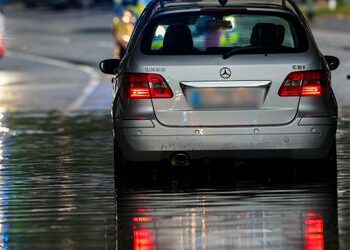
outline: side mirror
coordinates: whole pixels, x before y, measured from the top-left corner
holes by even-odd
[[[329,69],[332,71],[338,68],[338,67],[340,63],[339,59],[336,57],[327,55],[325,56],[324,56],[327,62]]]
[[[108,59],[101,61],[99,65],[100,69],[103,73],[110,74],[116,74],[118,66],[119,66],[120,62],[120,60],[118,59]]]

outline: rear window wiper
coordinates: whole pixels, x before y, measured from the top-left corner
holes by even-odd
[[[270,52],[272,48],[265,48],[253,46],[248,46],[246,47],[239,47],[235,48],[224,54],[223,54],[222,58],[225,59],[226,59],[234,55],[243,54],[247,52],[256,51],[260,53],[262,52],[266,53]]]

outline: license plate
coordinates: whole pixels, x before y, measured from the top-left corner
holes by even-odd
[[[264,100],[265,94],[265,88],[253,88],[237,87],[235,88],[190,88],[186,89],[186,96],[190,104],[194,108],[222,108],[220,109],[239,108],[248,109],[253,108],[257,108],[261,106]]]

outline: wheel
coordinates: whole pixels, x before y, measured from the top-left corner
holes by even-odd
[[[296,160],[296,162],[291,163],[297,167],[294,167],[296,171],[296,176],[309,178],[312,177],[317,177],[336,178],[337,174],[337,162],[336,143],[336,139],[334,138],[329,152],[325,158],[319,159]]]
[[[38,6],[38,4],[36,2],[28,0],[27,0],[23,2],[25,3],[24,4],[26,8],[34,8]]]
[[[122,153],[115,138],[114,139],[114,169],[115,181],[120,183],[127,180],[134,180],[143,181],[153,176],[155,170],[159,167],[162,162],[157,161],[153,162],[143,161],[130,161],[125,158]],[[164,170],[164,165],[163,168]]]
[[[51,0],[49,1],[51,8],[53,8],[55,10],[62,10],[67,9],[67,8],[69,5],[69,1],[67,0]]]
[[[84,9],[88,9],[92,8],[95,2],[94,0],[75,0],[75,3],[78,8]]]
[[[120,150],[115,137],[114,139],[114,170],[115,176],[121,176],[125,175],[130,172],[134,165],[134,164],[126,159],[125,158],[122,154],[121,150]]]
[[[334,138],[332,146],[329,153],[325,159],[321,160],[320,164],[321,164],[323,170],[327,173],[331,174],[332,176],[336,176],[337,174],[337,157],[336,142],[336,138]]]

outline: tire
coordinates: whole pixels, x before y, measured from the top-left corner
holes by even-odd
[[[333,177],[337,175],[337,157],[336,142],[336,138],[334,138],[332,146],[329,153],[325,159],[321,160],[320,165],[321,163],[322,169],[325,173],[329,174]]]
[[[125,158],[122,153],[115,138],[114,139],[114,174],[116,182],[122,182],[126,180],[144,180],[148,178],[153,174],[155,169],[158,167],[161,162],[155,161],[156,162],[134,161],[130,161]]]
[[[336,139],[334,138],[332,145],[329,152],[325,158],[314,159],[298,160],[292,163],[296,165],[295,169],[297,174],[297,176],[305,178],[321,177],[324,178],[324,177],[332,179],[337,177],[337,160],[336,143]]]
[[[63,10],[67,9],[69,5],[69,1],[67,0],[61,1],[63,0],[58,1],[54,0],[51,0],[50,3],[51,8],[55,10]]]
[[[75,4],[78,8],[83,9],[89,9],[93,7],[95,3],[95,1],[93,0],[75,0]]]
[[[134,164],[131,162],[125,159],[125,158],[122,154],[121,150],[120,150],[115,137],[114,139],[114,173],[116,177],[119,177],[127,174],[132,171],[131,169],[133,168]]]
[[[30,9],[31,8],[35,8],[39,5],[37,3],[29,0],[25,1],[24,0],[24,5],[25,7]]]

